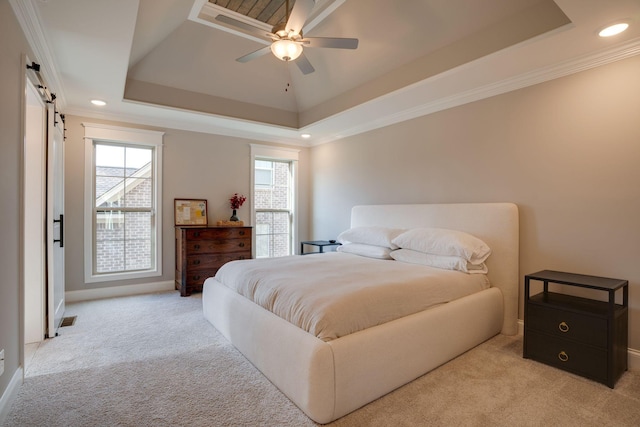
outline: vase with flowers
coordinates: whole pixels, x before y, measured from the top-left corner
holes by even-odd
[[[236,214],[237,214],[237,209],[239,209],[243,204],[246,200],[246,197],[237,193],[233,193],[235,194],[229,199],[230,203],[230,206],[232,210],[232,216],[230,217],[230,221],[239,221],[239,220]]]

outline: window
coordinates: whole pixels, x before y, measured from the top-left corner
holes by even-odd
[[[254,216],[255,232],[255,257],[260,258],[285,256],[293,254],[294,242],[296,234],[296,223],[295,210],[296,202],[295,198],[296,178],[297,150],[292,150],[252,145],[253,173],[253,200],[252,207]]]
[[[273,162],[264,160],[255,160],[255,182],[256,188],[266,189],[274,184],[273,178],[274,176]]]
[[[163,133],[85,123],[85,240],[85,282],[92,282],[157,276],[161,274],[161,221],[160,198],[162,138]]]

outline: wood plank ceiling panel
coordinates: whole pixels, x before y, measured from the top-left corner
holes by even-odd
[[[286,9],[286,0],[209,0],[209,2],[225,8],[273,26],[286,21],[287,12]],[[289,0],[289,9],[293,8],[296,0]]]

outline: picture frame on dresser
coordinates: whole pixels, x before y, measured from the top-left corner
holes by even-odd
[[[174,201],[174,226],[208,226],[207,199],[180,199],[176,198]]]

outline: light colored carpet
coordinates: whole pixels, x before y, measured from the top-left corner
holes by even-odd
[[[75,325],[61,329],[61,336],[40,344],[27,367],[25,382],[4,426],[309,426],[315,425],[228,343],[202,316],[200,294],[183,299],[175,292],[68,304],[66,316],[78,315]],[[614,389],[522,358],[522,337],[497,336],[445,365],[335,422],[330,426],[447,426],[458,425],[481,426],[637,426],[640,422],[640,373],[626,372]]]

